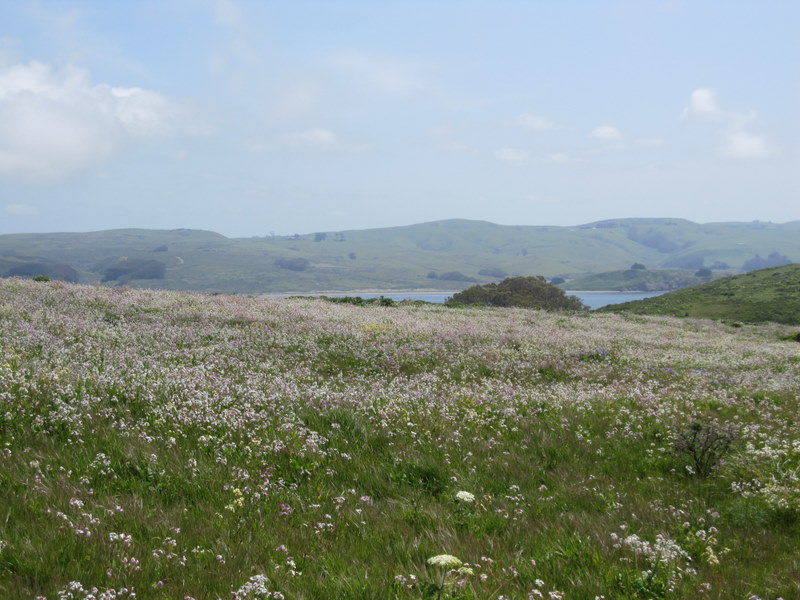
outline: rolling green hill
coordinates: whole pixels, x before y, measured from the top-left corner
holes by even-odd
[[[213,232],[193,230],[151,230],[129,229],[84,233],[0,234],[0,275],[8,275],[13,269],[32,270],[31,264],[60,265],[75,269],[79,282],[117,285],[182,290],[257,293],[330,290],[403,289],[461,290],[472,283],[489,283],[510,276],[528,275],[559,276],[569,279],[627,267],[638,261],[651,269],[740,269],[755,258],[775,256],[800,261],[800,223],[732,223],[698,224],[678,219],[625,219],[592,223],[575,227],[505,226],[485,222],[458,219],[391,228],[312,233],[303,235],[229,238]],[[160,268],[163,278],[139,279],[143,272],[158,274]]]
[[[775,322],[800,326],[800,263],[780,267],[755,271],[746,274],[728,277],[694,287],[678,290],[656,297],[603,307],[598,312],[626,312],[640,314],[694,317],[746,322]]]

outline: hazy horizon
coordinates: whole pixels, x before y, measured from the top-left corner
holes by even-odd
[[[92,231],[123,228],[202,229],[239,237],[394,227],[457,218],[507,225],[572,226],[616,218],[682,218],[698,223],[760,221],[782,223],[800,220],[800,4],[792,1],[572,1],[365,1],[147,0],[113,4],[98,0],[32,0],[0,3],[0,233]]]
[[[679,217],[623,217],[604,219],[595,221],[558,225],[543,223],[500,223],[479,219],[466,219],[459,217],[454,217],[429,221],[372,227],[345,227],[337,230],[327,229],[300,229],[290,232],[270,232],[265,234],[235,235],[228,235],[221,231],[207,228],[171,227],[130,227],[126,226],[87,230],[69,230],[0,232],[0,235],[13,234],[38,234],[89,233],[101,231],[127,230],[134,229],[157,231],[168,231],[185,230],[206,231],[220,234],[230,239],[256,237],[269,237],[273,236],[286,237],[296,235],[306,236],[321,233],[351,232],[378,229],[389,229],[415,226],[448,221],[468,221],[483,222],[504,227],[560,228],[567,229],[608,221],[648,219],[685,220]],[[726,223],[757,223],[777,225],[786,225],[798,222],[798,220],[781,222],[756,220],[748,221],[719,221],[697,222],[687,220],[698,225],[710,225]]]

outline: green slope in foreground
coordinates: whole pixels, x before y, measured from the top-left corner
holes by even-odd
[[[657,297],[602,307],[599,312],[627,312],[639,314],[693,317],[748,322],[774,322],[796,325],[800,324],[800,264],[792,264],[781,267],[760,270],[741,275],[723,278],[706,284],[674,291]]]

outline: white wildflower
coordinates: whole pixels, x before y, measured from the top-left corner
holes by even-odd
[[[455,569],[461,567],[462,561],[453,555],[443,554],[431,557],[427,561],[428,565],[441,567],[449,569]]]

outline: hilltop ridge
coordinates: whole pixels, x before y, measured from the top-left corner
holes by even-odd
[[[459,290],[471,284],[498,281],[506,276],[539,275],[568,279],[627,268],[637,262],[651,269],[710,269],[721,272],[741,270],[750,261],[775,256],[784,262],[800,260],[800,222],[778,224],[757,222],[700,224],[673,218],[632,218],[606,220],[574,226],[501,225],[484,221],[453,219],[377,229],[332,231],[264,237],[232,238],[210,231],[186,229],[163,230],[119,229],[81,233],[0,234],[0,274],[47,272],[54,265],[74,273],[71,280],[87,283],[125,284],[130,286],[180,290],[256,293],[293,291],[373,289],[412,289]],[[111,275],[122,272],[123,282]]]

